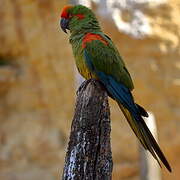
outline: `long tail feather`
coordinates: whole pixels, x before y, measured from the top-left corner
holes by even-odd
[[[148,118],[148,114],[143,107],[139,106],[139,105],[134,103],[134,100],[132,95],[129,89],[125,86],[119,82],[116,81],[113,77],[102,72],[96,71],[98,72],[96,72],[101,81],[104,85],[110,95],[117,101],[119,106],[124,114],[129,124],[137,137],[145,149],[149,151],[159,164],[161,167],[159,160],[160,159],[168,170],[171,172],[172,171],[170,166],[156,141],[145,123],[142,117],[143,116]]]
[[[130,112],[123,106],[119,103],[118,104],[119,106],[126,118],[130,126],[141,143],[145,149],[149,150],[153,157],[156,159],[160,166],[161,166],[159,160],[160,159],[168,170],[171,172],[172,171],[170,166],[168,162],[165,157],[156,141],[148,128],[144,121],[140,116],[140,119],[138,121],[133,118]]]

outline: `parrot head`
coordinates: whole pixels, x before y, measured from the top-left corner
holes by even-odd
[[[72,6],[74,5],[69,5],[64,7],[61,13],[60,25],[62,29],[66,34],[68,32],[65,30],[70,30],[71,33],[81,33],[82,31],[87,32],[88,32],[88,29],[91,29],[91,31],[94,29],[99,30],[100,28],[97,20],[93,12],[88,8],[82,5],[78,5]]]

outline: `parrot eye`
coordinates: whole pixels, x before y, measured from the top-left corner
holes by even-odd
[[[73,15],[72,14],[68,14],[68,17],[69,19],[73,17]]]

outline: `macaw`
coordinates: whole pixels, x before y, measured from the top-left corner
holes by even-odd
[[[94,78],[100,81],[104,86],[108,93],[108,95],[116,101],[126,118],[130,126],[144,148],[149,151],[159,164],[161,167],[159,159],[171,173],[171,168],[163,153],[160,148],[147,126],[142,117],[148,117],[148,114],[144,108],[137,104],[135,102],[131,92],[134,87],[131,76],[126,67],[125,64],[118,51],[111,39],[103,33],[101,29],[97,19],[92,11],[88,8],[82,5],[69,5],[64,7],[61,13],[60,25],[63,31],[67,33],[66,29],[70,31],[70,36],[69,40],[72,46],[73,53],[75,58],[76,65],[79,72],[85,79],[89,79]]]

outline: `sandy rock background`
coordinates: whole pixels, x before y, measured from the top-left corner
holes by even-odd
[[[75,90],[74,63],[70,45],[68,43],[68,36],[59,29],[59,15],[62,8],[67,3],[63,0],[59,1],[55,0],[0,0],[0,125],[0,179],[5,180],[36,180],[40,179],[49,180],[57,179],[61,176],[73,112],[75,97]],[[130,35],[118,31],[116,26],[112,22],[103,17],[99,17],[104,30],[112,39],[116,44],[125,60],[129,70],[134,80],[135,86],[134,94],[137,102],[143,105],[149,111],[153,112],[157,120],[160,143],[173,168],[173,173],[169,174],[164,168],[162,170],[163,180],[179,180],[180,176],[180,109],[180,36],[180,0],[170,0],[163,4],[156,6],[150,5],[143,9],[143,11],[150,24],[152,30],[150,34],[138,39]],[[139,160],[138,145],[136,139],[115,103],[111,101],[112,127],[112,148],[114,161],[113,180],[135,180],[139,179]]]

